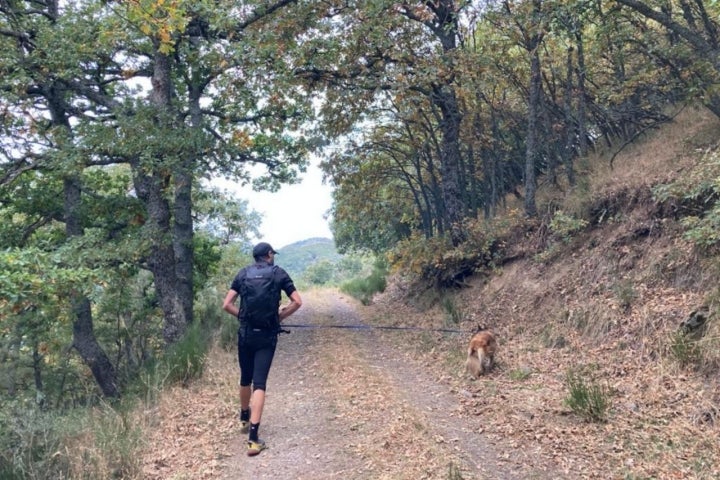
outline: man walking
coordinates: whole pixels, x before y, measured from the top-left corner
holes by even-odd
[[[268,243],[260,242],[253,248],[255,263],[242,268],[235,277],[223,303],[223,309],[239,319],[238,340],[238,358],[240,370],[241,433],[249,433],[248,446],[248,456],[255,456],[266,448],[265,442],[258,437],[260,423],[265,400],[266,383],[276,347],[281,322],[300,308],[302,304],[302,300],[292,280],[285,270],[274,264],[274,258],[277,253]],[[290,301],[288,305],[278,311],[281,300],[281,291],[285,292]],[[236,306],[235,301],[240,296],[240,306]]]

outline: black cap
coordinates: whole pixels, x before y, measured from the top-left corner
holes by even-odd
[[[253,257],[264,257],[271,253],[276,254],[279,253],[275,251],[269,243],[263,242],[259,242],[253,249]]]

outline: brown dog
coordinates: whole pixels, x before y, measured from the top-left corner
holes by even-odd
[[[490,371],[494,365],[494,358],[497,348],[497,342],[495,336],[490,330],[486,330],[479,328],[477,332],[472,336],[467,350],[466,371],[476,378]]]

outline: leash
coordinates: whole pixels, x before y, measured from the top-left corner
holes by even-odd
[[[279,332],[282,333],[291,333],[291,331],[283,329],[283,327],[294,328],[315,328],[319,329],[326,328],[349,329],[366,330],[376,329],[387,330],[398,330],[421,331],[427,331],[449,333],[464,333],[466,334],[473,333],[468,331],[455,329],[441,328],[408,327],[392,326],[380,326],[358,325],[318,325],[296,324],[283,324]]]

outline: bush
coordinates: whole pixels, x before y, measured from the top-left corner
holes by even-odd
[[[698,366],[702,363],[703,359],[702,351],[696,340],[690,337],[682,331],[675,331],[670,337],[670,351],[673,357],[682,367],[686,367],[692,365]]]
[[[556,235],[565,243],[569,243],[573,235],[587,227],[588,223],[586,220],[576,218],[570,215],[565,214],[562,210],[555,211],[555,213],[549,225],[550,230]]]
[[[390,261],[394,268],[408,275],[412,283],[424,284],[428,287],[439,289],[461,286],[466,278],[483,271],[493,270],[495,257],[503,246],[496,235],[494,225],[469,220],[466,226],[467,241],[454,248],[449,238],[441,237],[426,238],[419,235],[415,235],[398,243],[390,255]]]
[[[684,237],[701,249],[708,249],[720,245],[720,155],[719,151],[713,151],[704,156],[695,169],[675,182],[654,187],[653,191],[654,199],[660,203],[671,203],[673,209],[685,217],[680,220],[685,232]]]
[[[602,422],[606,420],[606,416],[609,405],[609,392],[607,388],[599,385],[593,378],[585,379],[585,373],[579,370],[570,369],[567,374],[566,379],[569,393],[565,400],[565,404],[574,412],[590,421],[597,422]]]
[[[346,282],[340,286],[340,290],[359,300],[365,305],[370,304],[374,294],[385,290],[386,286],[387,264],[381,259],[377,259],[373,266],[372,272],[366,277],[353,279]]]

